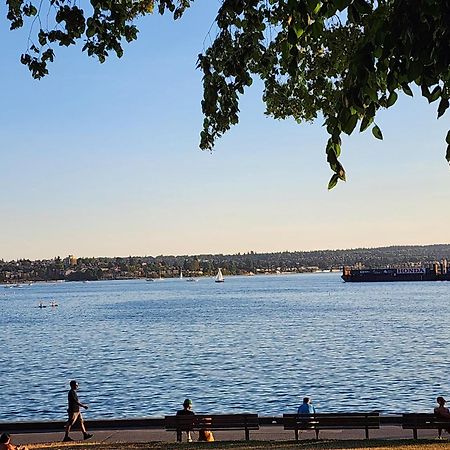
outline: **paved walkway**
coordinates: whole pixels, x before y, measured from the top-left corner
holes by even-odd
[[[155,441],[176,442],[176,437],[175,432],[168,432],[163,429],[147,429],[135,430],[119,429],[103,431],[97,430],[92,431],[95,435],[89,442],[93,441],[105,443],[112,442],[150,442]],[[294,431],[285,431],[282,426],[261,426],[259,430],[250,432],[250,438],[253,440],[294,440]],[[60,433],[48,433],[44,432],[38,433],[14,434],[13,439],[15,444],[45,443],[52,442],[60,442],[65,434],[63,428]],[[412,439],[412,430],[404,430],[398,426],[383,426],[378,430],[370,430],[370,438],[391,439]],[[364,439],[365,430],[335,430],[331,431],[320,431],[320,439]],[[213,431],[216,441],[244,440],[245,436],[244,431]],[[419,438],[437,438],[437,430],[419,430]],[[300,439],[314,439],[316,433],[308,431],[302,431],[300,434]],[[78,431],[73,431],[70,436],[74,439],[82,439],[82,434]]]

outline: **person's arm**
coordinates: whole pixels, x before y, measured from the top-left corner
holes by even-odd
[[[83,409],[88,409],[88,405],[86,405],[82,403],[78,400],[78,396],[72,391],[71,390],[69,394],[71,397],[71,401],[76,404],[80,407],[85,408]]]

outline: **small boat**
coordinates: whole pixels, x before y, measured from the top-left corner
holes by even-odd
[[[40,302],[38,306],[40,308],[45,308],[48,306],[46,305],[41,302]]]
[[[180,271],[179,279],[183,279],[183,274],[181,268]]]
[[[155,280],[152,278],[147,278],[146,281],[148,282],[152,282]]]
[[[215,280],[216,283],[224,282],[224,278],[220,268],[219,267]]]
[[[191,277],[185,280],[188,282],[197,282],[198,280],[194,278]]]

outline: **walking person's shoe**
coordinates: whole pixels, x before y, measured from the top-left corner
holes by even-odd
[[[64,436],[62,443],[63,442],[70,442],[74,441],[73,439],[68,436]]]
[[[86,440],[89,439],[93,437],[93,434],[88,433],[84,433],[83,437],[85,441]]]

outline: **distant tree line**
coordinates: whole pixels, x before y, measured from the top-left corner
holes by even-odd
[[[49,260],[39,260],[33,261],[25,259],[14,261],[0,260],[0,282],[5,283],[64,280],[76,281],[141,278],[178,277],[182,273],[186,277],[214,276],[220,267],[225,275],[277,273],[297,273],[330,270],[341,270],[343,266],[362,267],[372,267],[425,266],[450,256],[450,243],[422,246],[397,246],[374,248],[365,248],[341,250],[321,250],[302,252],[250,253],[239,253],[231,255],[215,254],[172,256],[146,256],[83,258],[68,257],[63,259],[59,257]]]

